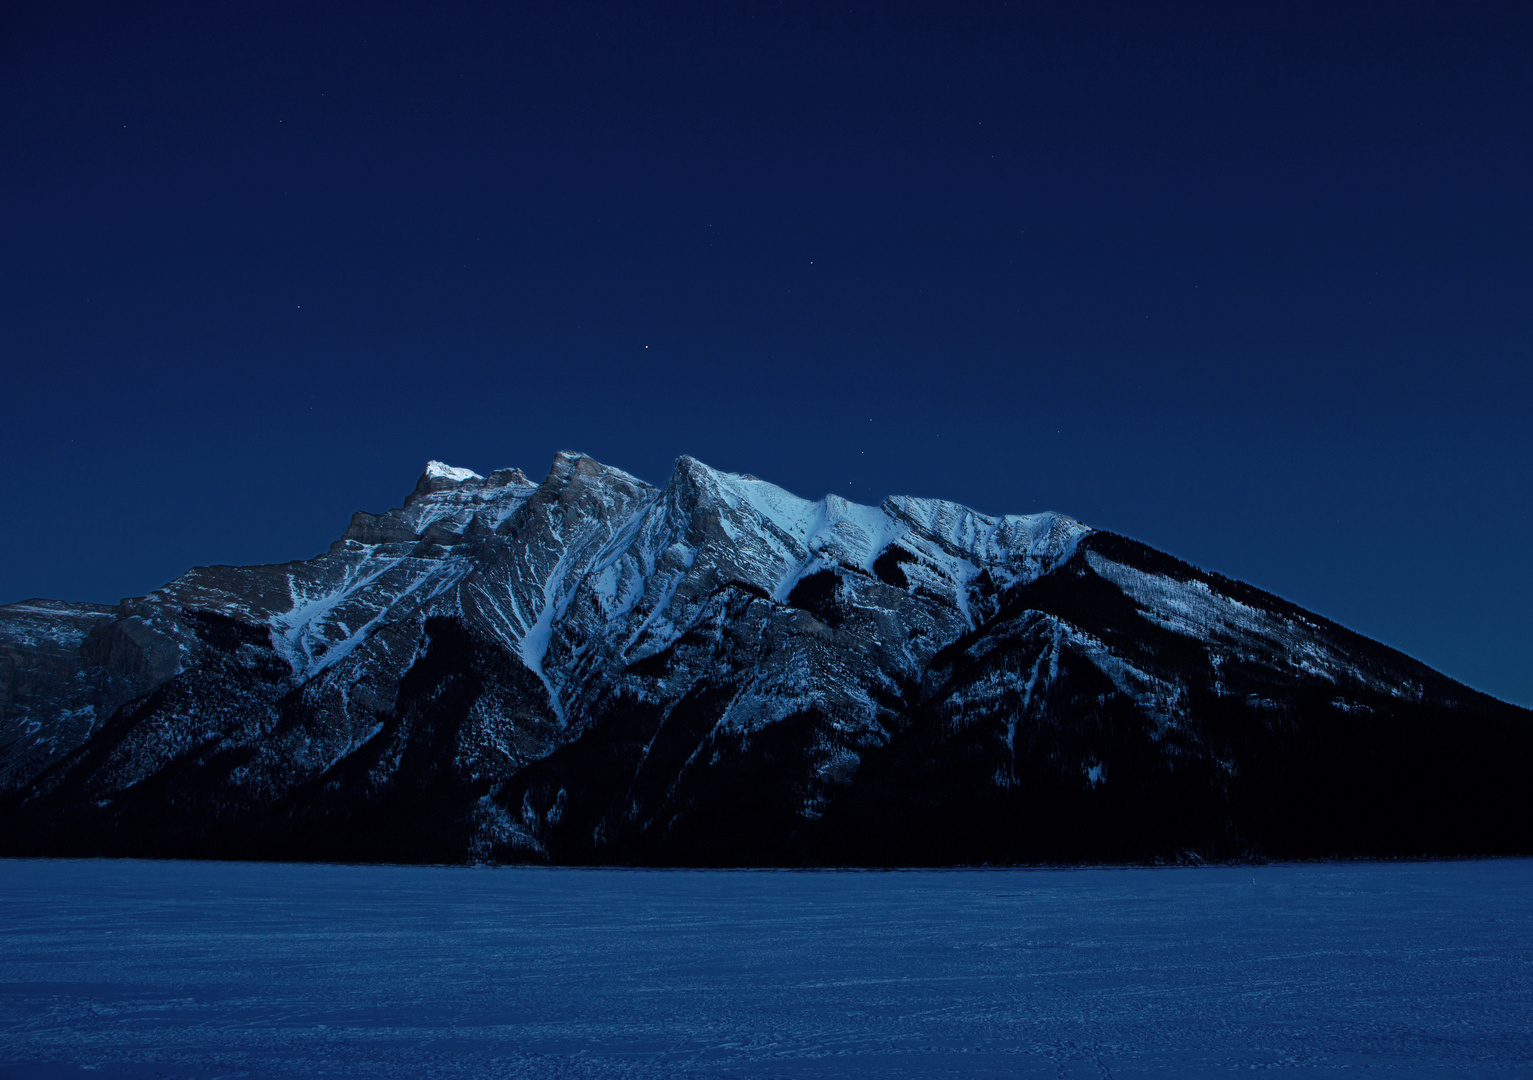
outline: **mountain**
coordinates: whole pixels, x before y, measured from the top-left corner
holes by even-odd
[[[1396,652],[1278,598],[1055,513],[995,518],[943,501],[895,496],[872,508],[830,496],[815,502],[684,456],[661,488],[577,453],[561,453],[541,484],[514,468],[485,476],[432,461],[400,509],[355,514],[343,537],[316,558],[281,565],[197,568],[152,594],[110,606],[31,601],[0,607],[0,854],[708,865],[879,865],[1533,853],[1533,714],[1471,690]]]

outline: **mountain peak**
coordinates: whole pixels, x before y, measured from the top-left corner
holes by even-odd
[[[472,479],[484,479],[481,475],[467,468],[449,466],[443,462],[434,459],[427,462],[424,475],[428,478],[435,479],[443,479],[454,482],[461,482]]]
[[[421,498],[442,491],[451,490],[471,481],[482,480],[480,475],[467,468],[454,467],[434,459],[429,461],[406,502],[407,507]]]

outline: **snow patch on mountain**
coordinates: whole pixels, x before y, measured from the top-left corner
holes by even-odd
[[[444,479],[459,482],[474,479],[484,479],[481,475],[467,468],[450,466],[440,461],[432,460],[427,463],[425,473],[428,477]]]

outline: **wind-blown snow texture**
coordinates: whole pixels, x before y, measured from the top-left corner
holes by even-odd
[[[317,558],[279,566],[197,568],[153,594],[111,608],[32,601],[0,608],[0,848],[13,853],[713,864],[918,863],[1533,851],[1533,804],[1523,778],[1533,759],[1533,714],[1493,700],[1286,602],[1054,513],[995,518],[943,501],[897,497],[871,508],[830,496],[815,502],[684,457],[661,488],[578,454],[561,453],[541,485],[514,469],[480,475],[432,461],[401,509],[355,515],[343,538]]]
[[[1290,1077],[1488,1078],[1533,1074],[1533,863],[1527,860],[1279,865],[1252,867],[854,873],[658,872],[102,861],[0,861],[0,1076],[7,1080],[383,1078],[907,1078],[1181,1080],[1249,1074]]]

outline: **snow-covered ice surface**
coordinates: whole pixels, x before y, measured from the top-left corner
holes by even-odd
[[[1533,1076],[1533,860],[1421,864],[1292,865],[1243,868],[852,873],[612,871],[59,861],[0,862],[0,1077],[141,1077],[1223,1077],[1237,1071],[1332,1077]]]

